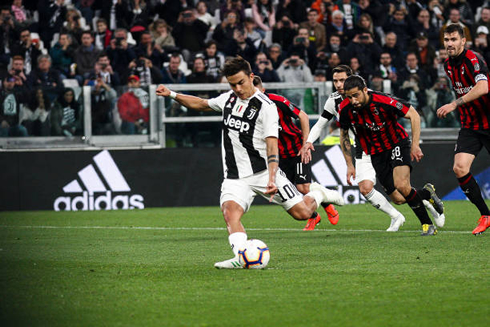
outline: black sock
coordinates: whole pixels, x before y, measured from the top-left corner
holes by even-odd
[[[478,184],[470,172],[466,175],[458,179],[460,187],[469,200],[476,206],[482,215],[490,215],[490,211],[483,198],[481,194],[480,188]]]
[[[410,207],[414,212],[421,223],[422,225],[424,224],[428,224],[432,225],[432,221],[431,220],[422,201],[422,199],[415,189],[412,188],[412,189],[408,196],[405,197],[406,201]]]
[[[431,198],[430,192],[428,190],[424,189],[417,189],[416,192],[418,193],[422,200],[430,200]]]
[[[315,218],[319,215],[318,214],[316,211],[311,215],[311,218],[309,219]]]
[[[326,203],[321,203],[321,206],[324,208],[328,207],[330,204]]]

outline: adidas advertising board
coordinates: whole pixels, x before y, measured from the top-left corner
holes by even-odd
[[[72,211],[134,209],[144,209],[144,199],[142,195],[131,193],[131,189],[115,162],[108,151],[104,150],[92,158],[95,164],[89,164],[78,172],[78,177],[67,184],[63,187],[64,196],[59,196],[54,200],[53,207],[54,211]]]

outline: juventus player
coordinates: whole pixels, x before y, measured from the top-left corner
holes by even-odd
[[[437,231],[430,218],[423,204],[423,200],[433,200],[441,213],[444,209],[442,203],[435,194],[434,188],[425,186],[423,190],[416,190],[410,185],[411,160],[421,161],[423,154],[419,146],[420,128],[420,116],[412,106],[380,92],[368,90],[363,77],[352,75],[344,81],[344,90],[346,98],[340,105],[339,120],[341,128],[340,137],[341,146],[347,165],[347,181],[351,184],[351,178],[356,178],[356,170],[352,164],[351,145],[349,135],[349,128],[353,131],[364,153],[371,155],[371,161],[377,176],[388,195],[397,203],[407,202],[422,224],[422,236],[435,235]],[[412,132],[412,143],[405,130],[397,121],[398,116],[410,119]]]
[[[355,150],[356,154],[355,162],[356,164],[356,179],[360,192],[373,207],[380,210],[390,216],[391,223],[387,231],[392,232],[398,231],[405,221],[405,217],[397,210],[393,206],[381,193],[374,188],[376,181],[376,173],[372,165],[370,155],[364,153],[358,143]],[[345,99],[344,83],[347,78],[352,75],[352,71],[350,67],[346,65],[338,65],[333,70],[333,82],[336,92],[332,93],[325,104],[323,113],[316,124],[312,128],[305,144],[300,151],[303,162],[308,163],[312,160],[311,151],[315,150],[313,144],[318,138],[321,132],[334,117],[339,118],[340,103]],[[437,226],[442,227],[445,221],[445,216],[437,212],[428,201],[424,200],[424,204],[434,217]],[[395,202],[402,205],[405,201],[401,195],[398,194],[394,198],[401,202]]]
[[[253,82],[255,86],[277,105],[279,117],[279,137],[278,142],[280,158],[279,165],[280,169],[285,173],[287,178],[295,184],[297,188],[303,195],[309,192],[311,181],[311,167],[310,163],[302,163],[299,153],[304,141],[308,136],[309,132],[309,118],[307,114],[296,106],[283,96],[271,93],[266,93],[261,80],[260,76],[254,76]],[[331,224],[336,225],[338,222],[339,216],[338,212],[332,204],[321,203]],[[321,217],[316,211],[309,220],[303,230],[307,231],[315,229],[316,225],[320,223]],[[299,119],[301,129],[296,126],[292,119]]]
[[[487,65],[481,55],[465,48],[466,39],[462,27],[458,24],[451,24],[444,30],[444,43],[448,56],[444,64],[445,72],[451,80],[458,99],[437,109],[438,118],[444,118],[458,107],[461,123],[461,127],[455,149],[453,170],[459,182],[460,187],[469,200],[477,207],[481,215],[477,227],[471,232],[475,235],[483,233],[490,225],[490,211],[481,194],[480,188],[470,171],[473,161],[484,146],[490,154],[490,105],[489,82],[489,71]]]
[[[296,220],[308,220],[323,201],[340,205],[344,204],[342,196],[337,192],[327,189],[316,183],[312,184],[309,193],[303,197],[279,168],[278,143],[278,112],[274,103],[253,86],[253,74],[249,63],[240,56],[225,62],[223,72],[232,90],[212,99],[202,99],[194,96],[176,93],[159,84],[156,95],[170,97],[188,108],[201,111],[212,110],[222,112],[222,151],[224,178],[221,189],[220,204],[229,235],[228,239],[234,254],[232,259],[215,263],[215,268],[241,268],[238,259],[238,251],[247,240],[247,235],[241,221],[241,217],[249,208],[254,198],[258,194],[283,207]]]

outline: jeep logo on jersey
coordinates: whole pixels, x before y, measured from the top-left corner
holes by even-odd
[[[360,192],[355,181],[354,181],[352,186],[347,183],[346,175],[347,173],[347,168],[340,146],[337,145],[330,148],[324,153],[325,158],[320,160],[312,165],[312,173],[318,183],[328,188],[334,188],[338,187],[338,191],[342,194],[345,202],[355,204],[360,203],[364,203],[365,201]]]
[[[142,195],[136,194],[129,194],[131,190],[124,177],[108,151],[104,150],[93,157],[95,165],[89,164],[78,172],[78,177],[67,184],[63,188],[63,192],[70,195],[57,197],[53,205],[55,211],[102,210],[135,209],[144,209],[144,199]],[[98,171],[94,168],[97,167]]]
[[[230,115],[224,120],[224,124],[229,127],[240,132],[241,133],[249,131],[250,127],[250,124],[239,119],[235,118]]]

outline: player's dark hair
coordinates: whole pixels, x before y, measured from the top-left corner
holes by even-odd
[[[260,76],[255,75],[253,79],[253,85],[257,87],[257,86],[262,85],[262,80]]]
[[[365,80],[360,76],[356,75],[351,75],[345,80],[344,85],[344,91],[346,91],[357,87],[360,90],[362,90],[367,87]]]
[[[351,76],[353,74],[352,70],[350,66],[341,64],[332,69],[332,74],[336,73],[340,73],[345,72],[347,76]]]
[[[444,31],[444,34],[450,34],[454,32],[457,32],[461,38],[464,38],[465,36],[464,31],[461,25],[459,24],[449,24]]]
[[[239,56],[236,57],[228,60],[224,63],[223,74],[226,77],[230,76],[235,75],[242,71],[248,76],[252,73],[252,70],[249,62]]]

